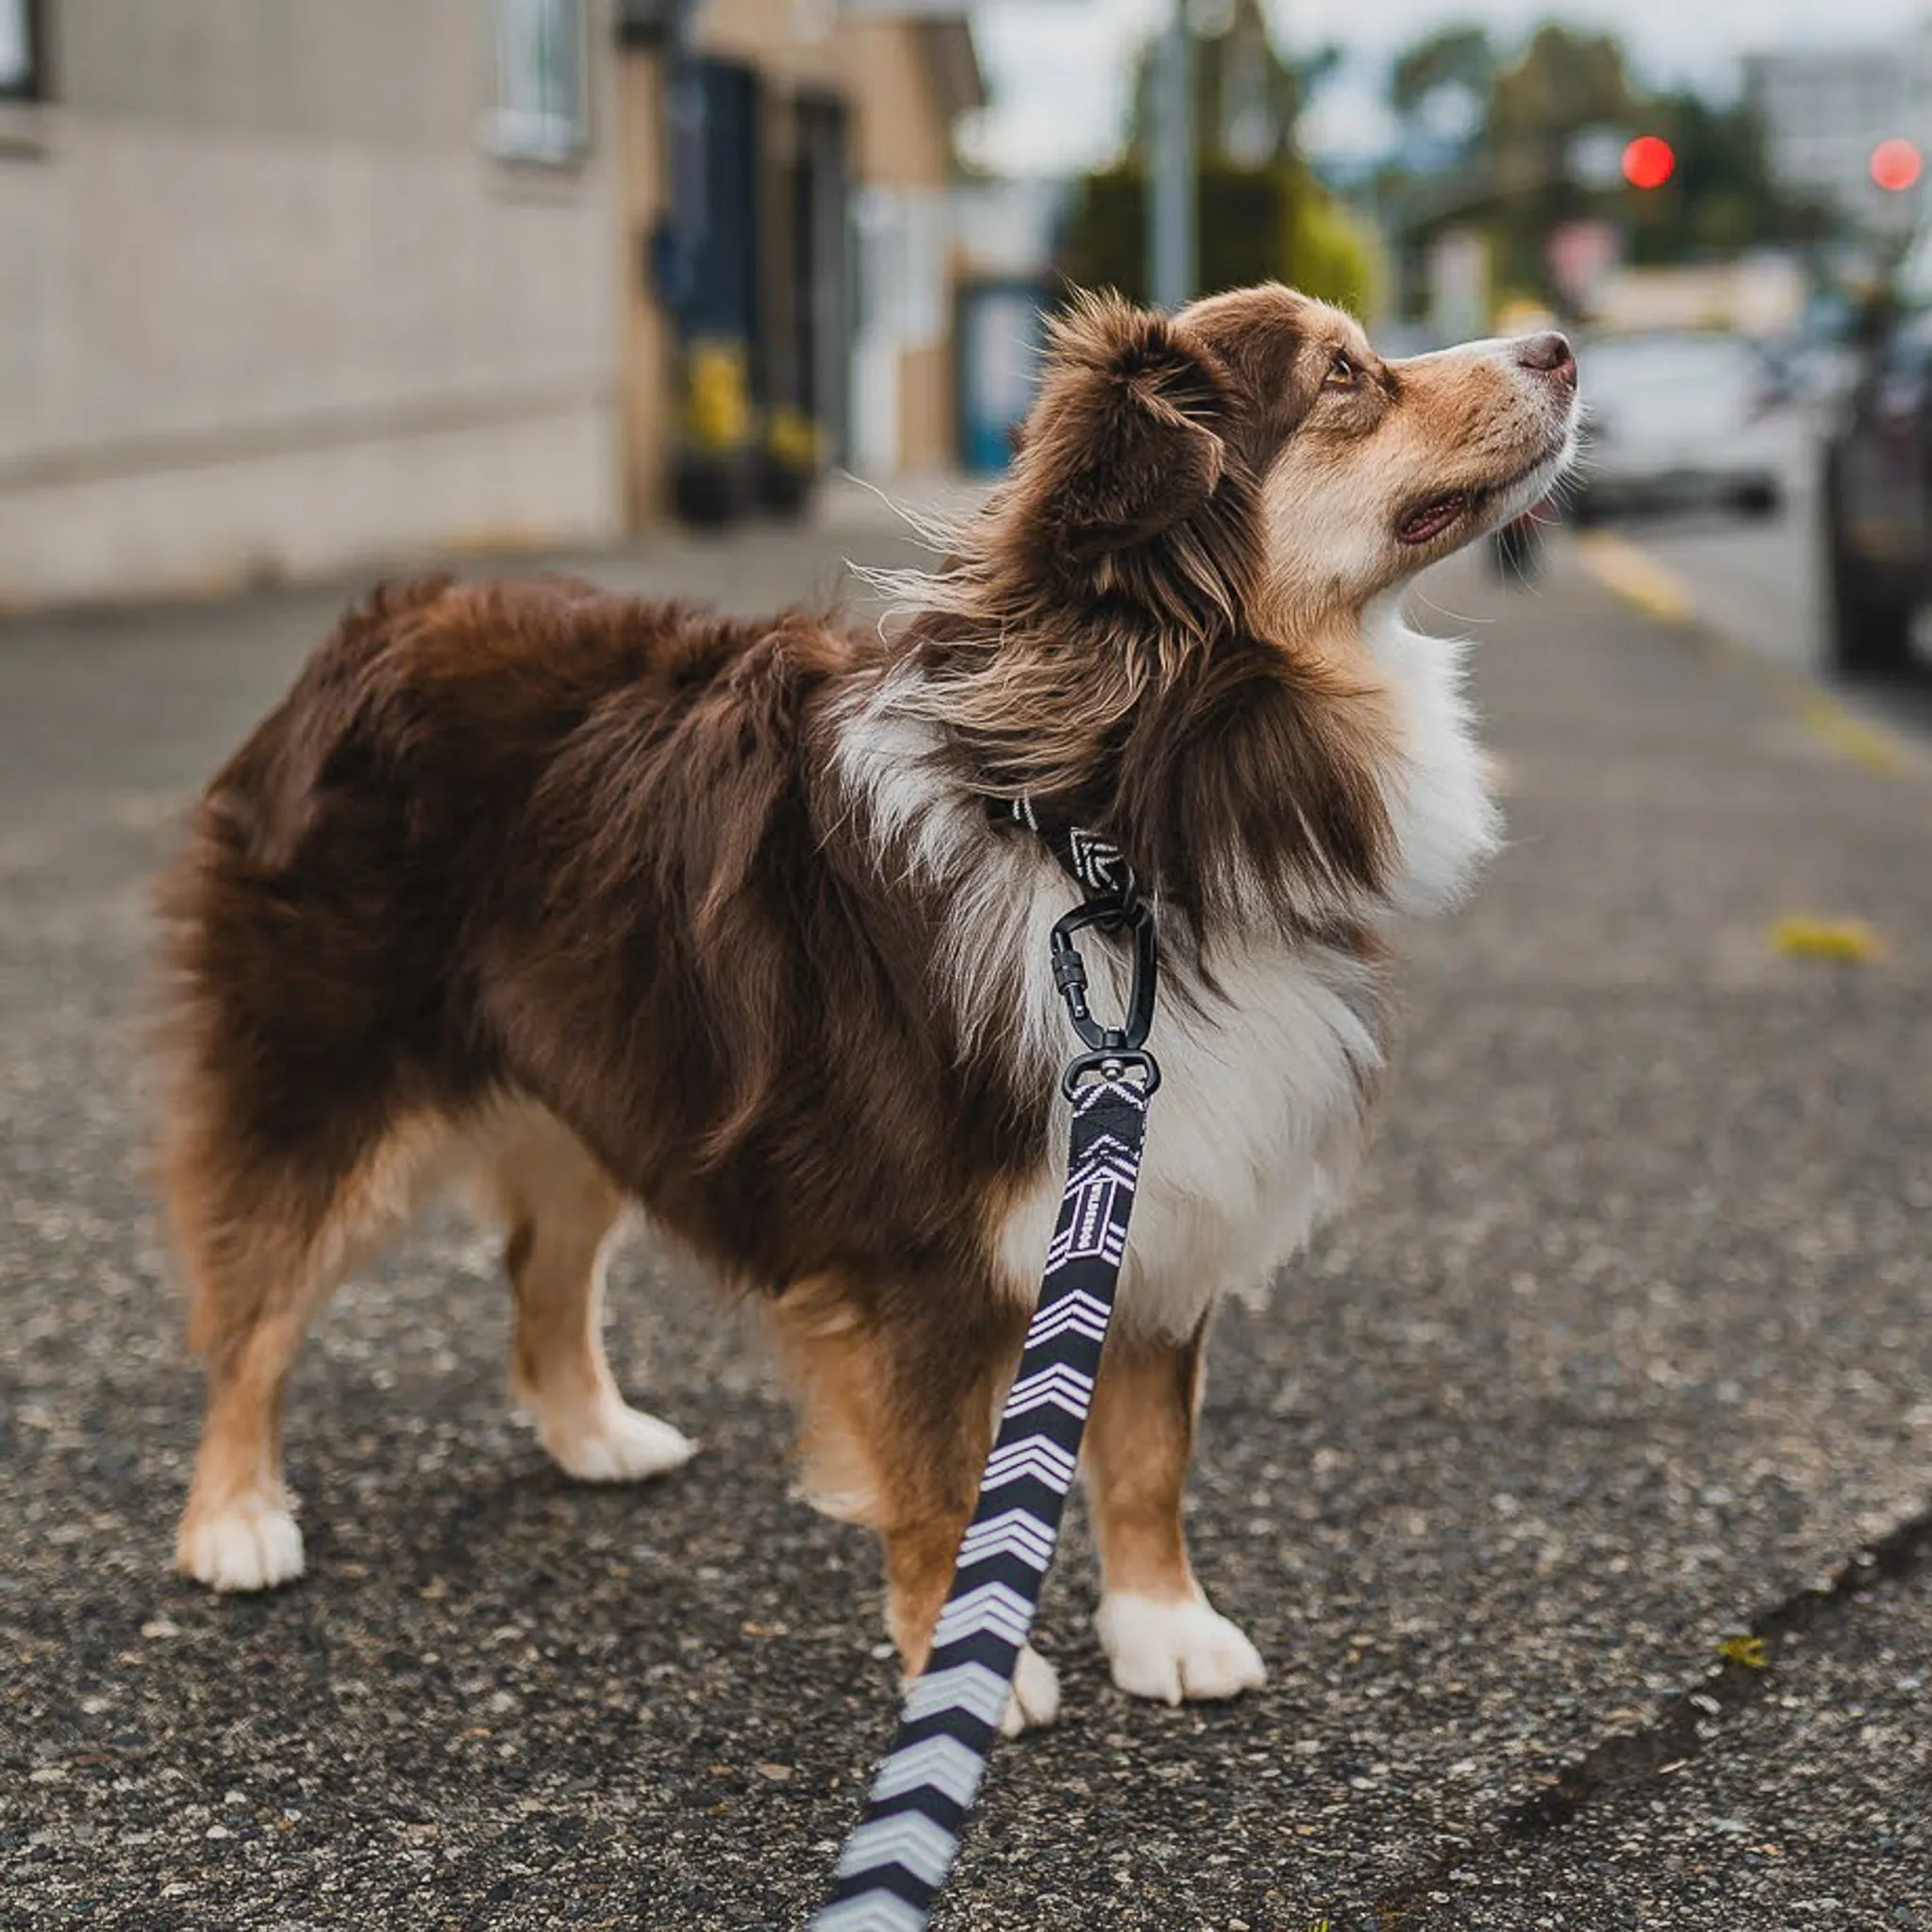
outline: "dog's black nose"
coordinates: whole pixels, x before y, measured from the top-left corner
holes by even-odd
[[[1568,339],[1560,332],[1547,331],[1520,339],[1516,346],[1517,359],[1522,366],[1538,373],[1551,375],[1560,382],[1574,387],[1577,376],[1576,361]]]

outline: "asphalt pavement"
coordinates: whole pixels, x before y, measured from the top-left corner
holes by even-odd
[[[1830,676],[1826,638],[1828,617],[1820,495],[1824,407],[1788,409],[1782,423],[1782,499],[1774,515],[1748,515],[1718,507],[1628,518],[1613,528],[1611,541],[1637,546],[1676,600],[1693,613],[1697,622],[1774,666],[1823,678]],[[1924,730],[1932,720],[1932,639],[1922,626],[1918,642],[1924,676],[1881,693],[1853,693],[1857,708],[1903,712]]]
[[[1466,564],[1427,586],[1424,617],[1471,626],[1513,824],[1511,848],[1466,911],[1405,934],[1409,1006],[1379,1145],[1353,1208],[1257,1313],[1229,1308],[1215,1332],[1192,1520],[1198,1566],[1272,1666],[1267,1690],[1227,1707],[1147,1707],[1109,1688],[1090,1633],[1090,1556],[1077,1524],[1049,1590],[1041,1643],[1064,1673],[1062,1724],[1000,1751],[940,1926],[1202,1932],[1932,1926],[1932,752],[1908,737],[1885,760],[1850,756],[1830,712],[1685,623],[1631,608],[1561,546],[1539,588],[1507,591]],[[787,1499],[787,1412],[753,1335],[659,1255],[634,1251],[613,1284],[612,1359],[636,1396],[704,1444],[686,1472],[636,1492],[574,1487],[506,1405],[507,1300],[492,1248],[454,1213],[437,1215],[320,1320],[291,1392],[290,1470],[305,1500],[308,1577],[265,1599],[215,1601],[168,1574],[200,1398],[152,1208],[139,1186],[132,1061],[147,882],[191,790],[284,685],[341,596],[310,591],[213,606],[17,621],[0,630],[0,1925],[791,1928],[804,1923],[893,1718],[871,1543]],[[595,560],[607,581],[719,595],[745,608],[835,586],[839,547],[885,561],[897,547],[873,529],[749,535]]]
[[[1818,462],[1814,438],[1794,425],[1783,502],[1775,516],[1748,516],[1722,508],[1628,520],[1619,531],[1674,575],[1703,618],[1774,663],[1824,675],[1825,623],[1822,542],[1818,531]]]

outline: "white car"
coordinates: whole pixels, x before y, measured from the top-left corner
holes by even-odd
[[[1580,387],[1585,408],[1586,458],[1575,486],[1574,514],[1582,522],[1630,510],[1722,507],[1760,517],[1776,513],[1783,500],[1791,430],[1777,408],[1776,386],[1759,352],[1748,340],[1731,334],[1674,332],[1601,338],[1578,347]]]

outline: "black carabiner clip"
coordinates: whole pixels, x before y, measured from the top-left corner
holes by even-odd
[[[1109,896],[1087,901],[1057,920],[1050,936],[1055,984],[1066,1005],[1075,1032],[1091,1054],[1139,1054],[1149,1036],[1158,989],[1158,951],[1152,910],[1141,900]],[[1093,1015],[1087,1002],[1088,976],[1074,935],[1091,927],[1108,931],[1130,928],[1134,941],[1131,989],[1124,1024],[1119,1028],[1104,1026]]]

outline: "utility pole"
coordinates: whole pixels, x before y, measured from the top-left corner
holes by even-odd
[[[1197,196],[1193,117],[1192,50],[1187,17],[1187,0],[1171,0],[1172,15],[1154,42],[1150,95],[1151,122],[1148,158],[1149,286],[1153,304],[1173,312],[1186,305],[1197,291],[1196,216]]]

